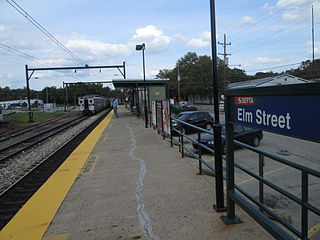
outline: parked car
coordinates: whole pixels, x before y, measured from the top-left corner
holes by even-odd
[[[213,124],[213,117],[206,111],[192,111],[188,112],[183,112],[179,114],[178,115],[176,119],[183,121],[201,128],[207,129],[211,129]],[[185,125],[178,121],[174,120],[172,120],[172,127],[173,127],[186,134],[194,132],[198,131],[197,130],[189,126]]]
[[[262,130],[256,129],[255,129],[237,124],[235,124],[234,127],[234,139],[236,140],[255,147],[259,146],[260,143],[263,137],[263,133]],[[208,147],[209,148],[214,149],[214,136],[210,134],[202,134],[201,137],[200,143]],[[223,147],[223,151],[225,154],[226,150],[225,138],[223,136],[222,141]],[[225,124],[221,124],[222,126],[222,135],[225,136]],[[193,143],[193,147],[194,149],[198,149],[198,145],[195,143]]]
[[[187,111],[197,111],[197,108],[192,102],[188,101],[180,101],[179,104],[179,106],[182,112]]]

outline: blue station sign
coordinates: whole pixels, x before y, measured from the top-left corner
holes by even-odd
[[[235,122],[244,125],[253,127],[280,134],[304,139],[316,142],[320,142],[320,96],[239,96],[234,97]]]

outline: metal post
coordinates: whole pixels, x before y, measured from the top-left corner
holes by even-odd
[[[221,129],[221,125],[219,121],[219,86],[218,81],[217,62],[216,39],[215,11],[215,4],[214,0],[210,0],[211,24],[211,34],[212,54],[212,58],[213,68],[212,66],[213,74],[213,85],[214,107],[214,124],[213,128],[214,132],[214,140],[215,162],[215,166],[216,174],[215,178],[216,186],[216,205],[215,203],[214,208],[217,212],[221,211],[225,211],[224,202],[223,179],[222,153]]]
[[[301,213],[301,227],[302,239],[307,239],[308,235],[308,208],[306,205],[308,202],[308,173],[307,173],[304,171],[302,171],[302,194]]]
[[[198,151],[199,155],[198,153],[199,157],[199,173],[201,176],[202,172],[202,163],[200,159],[202,156],[202,149],[200,145],[201,137],[201,133],[199,130],[198,135]]]
[[[126,75],[125,62],[123,62],[123,71],[124,71],[123,75],[124,79],[126,79]]]
[[[181,155],[183,159],[184,157],[184,137],[185,136],[181,135]]]
[[[140,104],[139,91],[139,87],[137,83],[136,86],[136,106],[137,116],[139,120],[140,118],[141,113],[140,110]]]
[[[32,75],[32,73],[30,77],[29,77],[28,73],[29,69],[28,71],[28,65],[25,65],[26,79],[27,95],[28,106],[28,110],[29,122],[34,122],[33,117],[32,109],[31,108],[30,89],[29,85],[29,81]]]
[[[226,103],[226,143],[227,149],[226,158],[227,156],[226,165],[226,170],[227,192],[227,216],[221,216],[221,218],[224,222],[226,224],[232,224],[241,222],[241,221],[235,214],[235,202],[232,200],[231,195],[234,194],[235,185],[234,174],[234,136],[233,132],[234,126],[233,122],[231,121],[233,117],[232,115],[232,111],[231,106],[233,98],[231,97],[227,97]]]
[[[314,65],[314,55],[315,47],[314,43],[315,45],[314,38],[314,15],[313,4],[312,6],[312,62]]]
[[[69,102],[68,101],[68,91],[67,90],[68,84],[66,83],[65,91],[66,93],[66,111],[68,111]]]
[[[179,68],[179,64],[178,66],[178,73],[177,77],[178,87],[178,104],[180,101],[180,84],[181,78]]]
[[[261,154],[259,154],[259,176],[263,178],[264,174],[264,169],[263,171],[264,165],[264,156]],[[259,181],[259,202],[263,204],[264,202],[264,186],[262,181]],[[261,207],[260,210],[261,211],[263,211]]]
[[[143,58],[143,69],[144,85],[144,104],[145,120],[145,128],[148,128],[148,111],[146,95],[146,87],[145,70],[145,59],[144,55],[145,45],[143,42],[142,46],[143,46],[142,50]]]
[[[169,108],[170,122],[170,144],[172,148],[173,146],[173,137],[172,132],[173,134],[172,127],[172,118],[171,114],[172,114],[171,110],[171,106],[169,101]]]

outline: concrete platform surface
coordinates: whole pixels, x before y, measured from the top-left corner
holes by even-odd
[[[197,175],[197,161],[190,158],[181,158],[177,147],[171,148],[168,142],[150,128],[144,128],[144,122],[131,113],[125,111],[120,107],[120,118],[113,118],[101,136],[90,155],[84,167],[63,202],[42,239],[47,240],[71,240],[148,239],[263,239],[273,239],[270,235],[241,210],[237,208],[237,214],[244,222],[240,224],[226,226],[219,217],[226,213],[217,213],[212,207],[215,201],[214,190],[214,178],[203,175]]]

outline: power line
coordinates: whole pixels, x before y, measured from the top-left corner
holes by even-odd
[[[272,28],[280,23],[285,21],[285,19],[281,19],[281,20],[276,21],[269,24],[268,25],[268,26],[261,28],[264,31],[262,32],[266,32],[267,29],[271,29]],[[234,39],[233,38],[233,42],[241,41],[241,40],[252,37],[252,35],[250,34],[246,34],[246,36]],[[310,6],[307,7],[302,9],[296,13],[296,15],[300,15],[301,14],[305,11],[311,8],[310,7]],[[279,31],[280,32],[288,30],[291,30],[287,25],[286,28]],[[300,24],[308,20],[307,18],[307,20],[301,21],[298,23]],[[263,39],[266,37],[263,37],[259,39]],[[249,28],[245,29],[242,32],[245,30],[246,30]],[[295,26],[298,24],[293,25]],[[257,25],[256,23],[255,25]],[[252,26],[254,26],[253,24]],[[256,33],[255,34],[256,36]],[[268,36],[269,38],[269,35]]]
[[[79,63],[83,65],[87,65],[83,60],[78,57],[72,52],[67,48],[57,39],[49,32],[38,22],[29,14],[19,5],[13,0],[11,0],[11,2],[8,0],[4,0],[9,4],[23,16],[32,24],[39,30],[44,34],[51,40],[56,44],[63,50],[73,58]],[[76,78],[74,75],[73,78]],[[100,78],[102,77],[100,76],[99,76]]]
[[[284,65],[272,67],[269,68],[259,69],[247,71],[245,72],[256,72],[268,70],[273,69],[285,67],[297,65],[302,63],[300,61],[299,63],[295,63]]]
[[[83,65],[86,65],[86,63],[78,57],[68,49],[57,39],[50,33],[39,23],[29,14],[20,6],[13,0],[11,0],[11,2],[8,0],[4,0],[9,4],[23,16],[32,24],[43,33],[51,40],[55,43],[62,49],[67,53],[79,63]]]
[[[230,30],[234,32],[242,32],[258,24],[259,23],[264,21],[270,18],[280,14],[282,12],[289,8],[290,8],[298,3],[299,2],[296,2],[292,4],[287,6],[287,7],[279,9],[280,10],[273,12],[275,13],[271,13],[268,11],[265,13],[257,17],[257,21],[256,21],[253,23],[247,22],[249,23],[244,23],[239,26],[235,27],[234,30]],[[283,3],[288,3],[292,0],[288,0]],[[266,15],[269,15],[268,16],[264,18],[262,18]],[[243,27],[245,27],[244,29],[240,29]]]
[[[29,60],[36,62],[42,65],[46,65],[45,64],[39,61],[39,60],[32,56],[28,54],[18,50],[14,48],[9,46],[2,43],[0,43],[0,48],[4,49],[5,50],[18,55]]]

